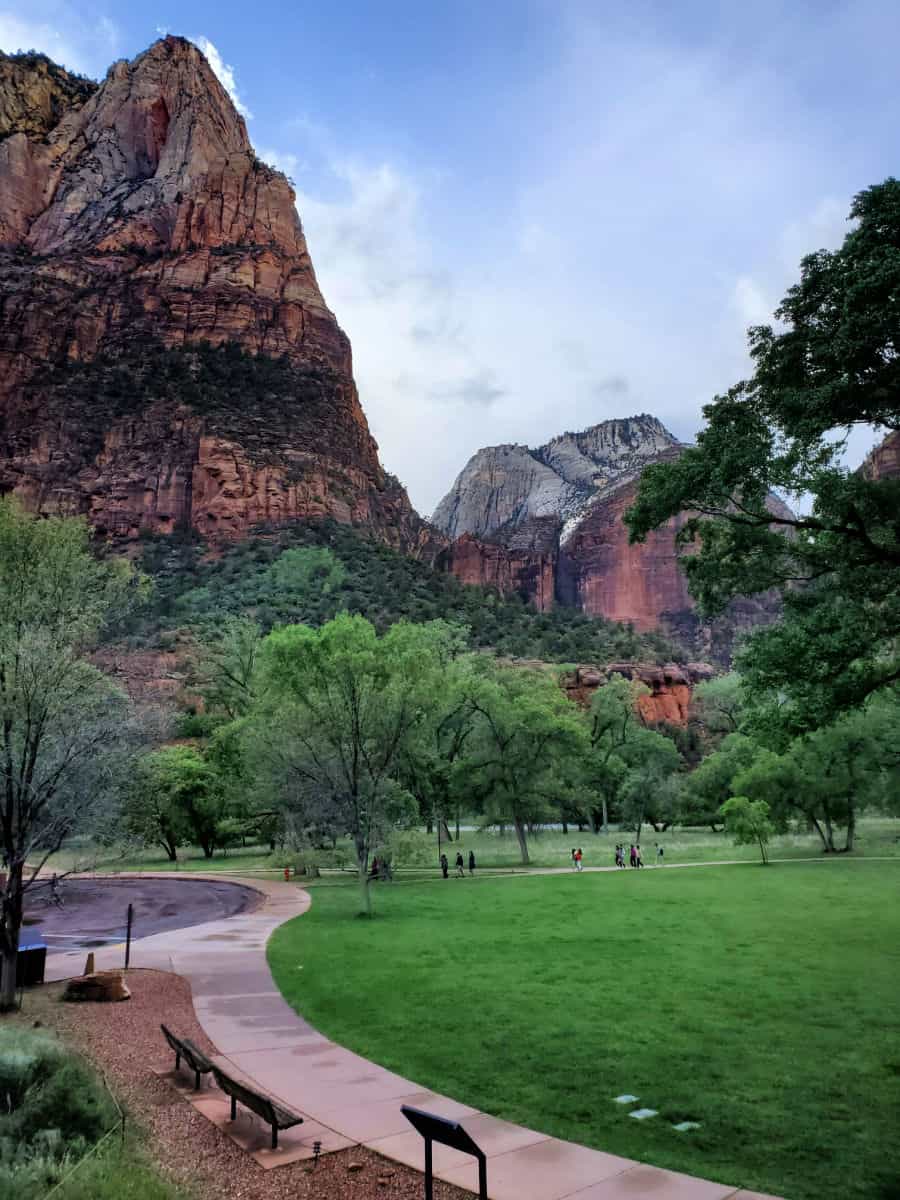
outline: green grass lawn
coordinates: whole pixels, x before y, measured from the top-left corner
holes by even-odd
[[[353,919],[359,903],[352,889],[319,889],[310,913],[279,928],[269,943],[269,961],[282,992],[299,1011],[332,1038],[426,1086],[523,1125],[647,1162],[799,1200],[886,1200],[900,1196],[896,1121],[900,1103],[900,865],[840,859],[821,863],[505,879],[471,879],[377,888],[375,921]],[[660,1116],[638,1123],[612,1099],[629,1091]],[[669,1123],[687,1119],[702,1122],[700,1131],[678,1134]]]
[[[140,851],[92,846],[86,842],[53,856],[51,867],[64,871],[76,865],[112,872],[129,871],[219,871],[236,873],[269,870],[281,859],[264,845],[233,848],[207,859],[197,847],[181,847],[177,864],[168,860],[156,846]],[[674,828],[658,834],[645,825],[641,840],[646,863],[655,861],[655,844],[664,845],[666,863],[706,862],[720,860],[758,860],[759,851],[755,846],[735,846],[729,835],[706,828]],[[544,829],[529,839],[533,867],[569,867],[571,848],[582,846],[587,866],[612,866],[615,843],[634,841],[634,833],[614,828],[607,837],[573,829],[568,834]],[[461,841],[441,844],[453,861],[458,844],[467,859],[469,848],[474,850],[480,868],[521,869],[518,847],[512,830],[502,836],[496,831],[461,830]],[[900,821],[894,818],[867,817],[860,820],[854,856],[900,857]],[[398,870],[439,873],[437,839],[422,832],[398,834],[393,853]],[[804,831],[773,837],[769,850],[773,858],[822,858],[819,838]],[[353,861],[352,848],[346,839],[339,843],[345,864]],[[323,865],[327,867],[330,855],[322,854]]]

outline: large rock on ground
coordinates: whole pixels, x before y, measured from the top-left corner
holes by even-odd
[[[122,971],[104,971],[68,980],[62,999],[67,1001],[114,1002],[127,1000],[131,994],[124,981],[124,977]]]

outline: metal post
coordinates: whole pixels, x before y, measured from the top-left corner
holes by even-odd
[[[487,1184],[486,1179],[486,1158],[483,1154],[478,1160],[479,1168],[479,1200],[488,1200]]]
[[[127,911],[126,949],[125,952],[125,969],[128,969],[130,961],[130,950],[132,929],[133,917],[133,904],[129,903]]]
[[[433,1200],[433,1178],[432,1155],[432,1139],[426,1136],[425,1141],[425,1200]]]

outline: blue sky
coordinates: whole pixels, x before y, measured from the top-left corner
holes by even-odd
[[[326,298],[352,339],[360,395],[387,467],[402,478],[420,512],[429,513],[475,448],[499,442],[540,443],[557,432],[636,412],[651,411],[686,441],[700,428],[702,404],[747,373],[744,328],[767,318],[808,250],[840,243],[852,194],[898,170],[896,47],[900,41],[900,7],[895,0],[719,1],[450,0],[314,3],[120,3],[32,0],[27,10],[0,2],[0,49],[35,47],[87,74],[101,77],[112,59],[137,54],[164,29],[197,40],[245,109],[256,150],[293,177],[310,248]],[[863,434],[852,444],[851,461],[866,448]]]

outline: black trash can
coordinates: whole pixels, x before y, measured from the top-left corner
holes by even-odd
[[[18,988],[37,985],[44,983],[47,945],[40,937],[30,934],[20,942],[17,959],[16,976],[16,984]]]

